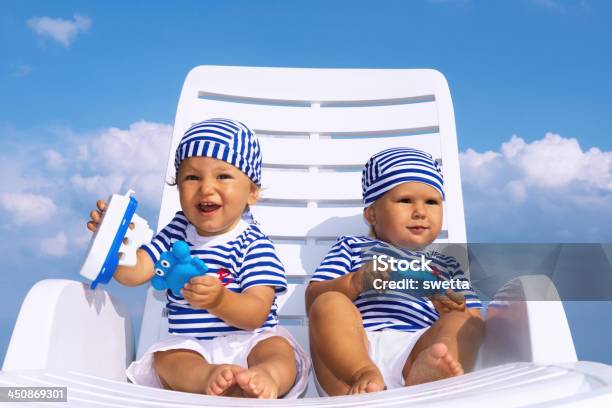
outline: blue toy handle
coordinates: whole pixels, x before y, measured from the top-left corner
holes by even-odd
[[[98,283],[107,284],[112,278],[116,270],[119,263],[119,252],[123,239],[126,235],[129,226],[134,214],[135,214],[138,204],[137,200],[133,197],[130,197],[129,203],[126,210],[120,225],[118,228],[112,243],[99,274],[91,284],[91,290],[95,289]]]

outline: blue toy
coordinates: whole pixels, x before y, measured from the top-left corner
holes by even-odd
[[[189,280],[194,277],[203,275],[208,272],[208,268],[202,260],[196,257],[191,256],[188,244],[183,241],[176,241],[172,246],[171,251],[167,251],[162,253],[159,260],[154,265],[154,275],[151,280],[152,286],[157,290],[161,290],[170,289],[175,297],[181,297],[180,291]]]

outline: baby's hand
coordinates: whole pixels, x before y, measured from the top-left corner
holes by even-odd
[[[92,210],[90,213],[90,219],[87,223],[87,227],[90,231],[95,232],[98,228],[101,221],[104,210],[107,208],[107,203],[103,200],[98,200],[96,203],[97,210]]]
[[[465,296],[450,289],[444,294],[437,294],[429,297],[433,304],[436,310],[439,314],[448,313],[452,311],[458,311],[463,312],[467,311]]]
[[[107,207],[107,204],[105,200],[100,199],[96,203],[97,210],[92,210],[90,213],[90,219],[87,223],[87,227],[91,232],[96,232],[102,219],[102,216]],[[130,223],[129,228],[134,229],[135,227],[133,223]]]
[[[357,271],[352,274],[351,278],[351,282],[354,289],[358,294],[371,289],[374,289],[374,280],[379,279],[386,282],[389,278],[388,273],[375,270],[373,261],[370,261],[363,264]]]
[[[199,309],[211,309],[217,306],[221,303],[225,289],[221,282],[217,277],[207,275],[192,278],[184,287],[181,291],[181,293],[185,300],[193,307]]]

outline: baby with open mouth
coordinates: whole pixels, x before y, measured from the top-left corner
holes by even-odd
[[[260,192],[262,156],[259,143],[254,133],[245,124],[229,119],[210,119],[193,125],[184,134],[177,148],[175,159],[176,174],[175,183],[178,188],[181,210],[152,240],[137,251],[137,264],[133,267],[119,266],[113,277],[120,283],[131,286],[142,284],[150,280],[154,273],[154,263],[180,239],[189,245],[191,254],[200,258],[210,269],[206,275],[194,277],[181,289],[181,297],[167,290],[167,301],[169,336],[152,345],[144,355],[128,367],[127,374],[131,381],[138,384],[209,395],[262,398],[296,398],[304,393],[307,385],[310,362],[303,349],[287,330],[278,325],[276,296],[287,289],[285,272],[271,241],[249,217],[249,206],[256,203]],[[88,229],[96,230],[107,203],[98,200],[98,211],[92,211]],[[222,284],[215,272],[224,269],[228,274],[226,284]]]

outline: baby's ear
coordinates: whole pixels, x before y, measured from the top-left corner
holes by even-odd
[[[254,183],[252,181],[251,183],[249,195],[247,202],[248,205],[252,205],[256,204],[260,197],[260,194],[261,188]]]
[[[374,205],[371,205],[364,209],[364,217],[368,223],[372,227],[376,224],[376,220],[375,207]]]

